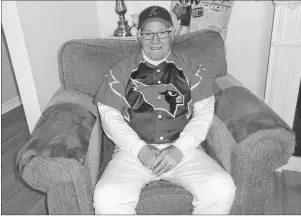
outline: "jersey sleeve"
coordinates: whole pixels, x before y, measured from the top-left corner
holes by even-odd
[[[108,73],[104,78],[93,100],[93,103],[96,104],[99,102],[102,104],[109,106],[120,112],[122,112],[123,109],[126,104],[125,93],[125,83],[124,79],[122,75],[121,69],[116,66],[113,66]]]
[[[193,104],[198,102],[215,95],[217,93],[222,90],[220,88],[214,80],[210,77],[208,73],[209,73],[202,65],[198,65],[196,70],[192,74],[190,82],[190,87],[192,98]]]

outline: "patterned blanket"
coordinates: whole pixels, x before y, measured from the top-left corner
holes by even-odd
[[[220,96],[218,97],[216,105],[216,113],[226,125],[236,141],[238,143],[249,135],[261,130],[265,130],[277,128],[284,128],[292,132],[289,126],[266,104],[260,99],[253,94],[247,89],[243,87],[237,86],[233,86],[222,91]]]
[[[84,164],[85,158],[88,148],[91,132],[96,119],[94,115],[88,110],[80,105],[69,103],[61,103],[48,107],[43,113],[30,136],[29,140],[22,146],[18,152],[16,159],[16,166],[18,175],[20,176],[25,166],[29,163],[31,159],[37,156],[48,158],[56,158],[60,157],[67,158],[73,158]]]

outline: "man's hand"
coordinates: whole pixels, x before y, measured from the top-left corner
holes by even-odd
[[[182,158],[183,158],[183,154],[176,146],[172,145],[162,150],[161,151],[159,155],[156,158],[153,163],[154,168],[152,172],[158,176],[159,176],[168,171],[172,169],[181,162]]]
[[[140,161],[141,161],[144,166],[151,170],[154,168],[153,163],[153,162],[156,157],[160,152],[161,151],[157,148],[151,145],[146,145],[142,147],[138,154],[138,157]]]

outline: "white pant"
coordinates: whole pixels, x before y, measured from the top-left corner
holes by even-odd
[[[93,206],[95,210],[95,214],[136,214],[135,209],[139,199],[140,193],[144,186],[149,183],[161,179],[180,184],[194,196],[193,203],[194,209],[193,214],[228,214],[232,205],[235,195],[236,188],[231,176],[216,162],[211,158],[201,149],[197,148],[187,153],[176,167],[158,177],[155,175],[139,161],[139,159],[122,150],[115,151],[111,161],[109,162],[95,188],[93,199]],[[154,145],[161,150],[169,145],[168,144]]]

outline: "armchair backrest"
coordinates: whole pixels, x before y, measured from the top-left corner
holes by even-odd
[[[94,97],[98,89],[102,79],[108,72],[113,64],[131,53],[140,51],[140,47],[139,43],[135,41],[99,39],[78,39],[74,40],[68,41],[61,46],[58,55],[58,63],[60,80],[64,88],[70,90],[77,90],[88,94]],[[214,78],[216,77],[225,75],[227,72],[226,60],[223,40],[219,33],[209,30],[204,30],[177,36],[173,47],[176,52],[185,52],[192,58],[198,58],[203,66],[210,72],[210,76]]]

